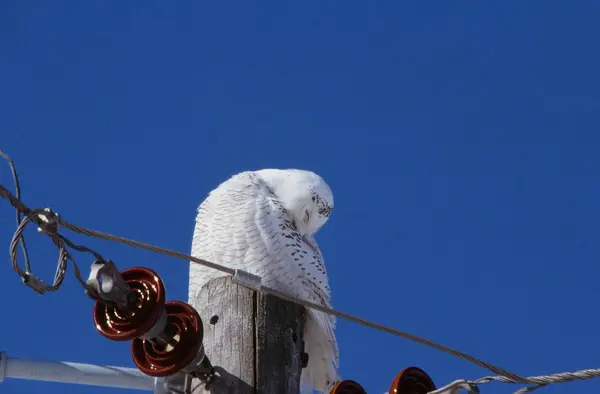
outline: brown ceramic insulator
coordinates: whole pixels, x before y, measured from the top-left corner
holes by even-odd
[[[344,380],[336,383],[332,389],[331,388],[330,394],[366,394],[366,392],[362,386],[356,382],[351,380]]]
[[[156,377],[163,377],[171,375],[180,371],[189,365],[197,356],[203,341],[203,325],[200,317],[194,308],[188,304],[178,301],[170,301],[165,304],[165,311],[167,315],[167,322],[163,333],[156,340],[145,340],[137,338],[132,341],[131,350],[133,360],[139,370],[148,375]]]
[[[425,394],[436,389],[435,384],[426,372],[416,367],[410,367],[401,371],[394,379],[389,390],[389,394]]]
[[[94,306],[93,317],[96,328],[106,338],[117,341],[127,341],[146,334],[157,322],[163,311],[165,300],[165,286],[157,273],[150,269],[141,267],[134,267],[120,272],[123,279],[135,293],[138,301],[128,310],[120,310],[97,301]]]

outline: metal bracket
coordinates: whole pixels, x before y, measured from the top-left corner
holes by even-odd
[[[262,286],[262,280],[260,276],[254,275],[242,270],[236,269],[232,279],[233,282],[244,286],[252,289],[256,291],[260,291]]]
[[[107,301],[115,304],[120,307],[125,308],[135,301],[135,295],[130,288],[121,275],[116,266],[111,260],[106,261],[95,261],[91,266],[90,274],[86,282],[87,286],[91,288],[101,300]],[[93,295],[86,290],[86,293],[94,299]]]
[[[177,373],[177,374],[169,376],[162,378],[154,378],[154,387],[153,394],[191,394],[191,390],[186,391],[187,379],[187,375],[183,373]]]
[[[5,352],[0,349],[0,392],[2,392],[2,380],[18,379],[34,381],[55,382],[103,387],[110,387],[151,391],[157,386],[152,378],[144,374],[136,368],[127,368],[115,366],[86,364],[62,361],[54,361],[34,359],[11,357]],[[68,389],[64,392],[78,392],[77,388],[73,390]]]

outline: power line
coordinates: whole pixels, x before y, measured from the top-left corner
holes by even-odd
[[[273,295],[288,301],[354,322],[369,327],[411,340],[464,359],[491,371],[492,372],[522,383],[527,383],[526,379],[518,375],[469,355],[400,330],[374,322],[346,313],[314,303],[293,297],[277,290],[264,286],[260,286],[259,290],[267,294]],[[236,275],[236,270],[179,252],[119,236],[86,228],[72,224],[57,216],[57,220],[60,226],[83,235],[119,243],[143,249],[153,252],[194,262],[217,270],[230,275]],[[45,214],[44,211],[32,210],[16,199],[4,186],[0,185],[0,196],[7,198],[18,209],[22,209],[28,218],[38,213]]]
[[[531,392],[552,384],[568,382],[579,380],[585,380],[600,377],[600,369],[587,369],[574,372],[565,372],[548,375],[525,377],[526,383],[531,385],[517,390],[513,394],[522,394]],[[477,385],[495,381],[505,383],[523,383],[504,376],[491,376],[482,378],[475,380],[457,380],[447,385],[433,391],[427,394],[439,394],[446,393],[459,388],[469,391],[477,391],[474,389]]]
[[[0,184],[0,197],[7,199],[17,212],[17,229],[11,242],[10,254],[13,267],[27,285],[39,292],[56,291],[63,282],[67,267],[67,262],[71,261],[75,271],[76,278],[94,299],[94,292],[84,281],[73,256],[69,253],[68,248],[93,254],[99,262],[103,260],[100,254],[84,246],[76,245],[57,231],[61,227],[83,235],[136,247],[153,252],[193,262],[239,278],[242,273],[228,267],[197,258],[180,252],[111,234],[90,229],[69,223],[49,209],[30,209],[21,200],[17,173],[13,162],[8,155],[0,151],[0,157],[7,159],[14,178],[17,196]],[[526,393],[551,384],[600,377],[600,369],[591,369],[544,376],[524,377],[454,349],[385,325],[288,295],[275,289],[242,280],[237,282],[255,290],[313,309],[422,344],[465,360],[484,368],[500,376],[485,377],[474,381],[458,380],[431,393],[439,394],[458,387],[466,388],[493,381],[534,385],[518,390],[515,394]],[[59,250],[59,260],[53,284],[47,285],[32,273],[23,233],[26,226],[33,221],[40,231],[50,237]],[[18,266],[16,249],[20,243],[25,259],[25,272]]]

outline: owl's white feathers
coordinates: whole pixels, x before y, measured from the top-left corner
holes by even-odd
[[[320,229],[327,220],[333,210],[333,196],[329,187],[321,177],[311,171],[267,169],[243,172],[235,175],[212,191],[198,209],[192,245],[193,256],[236,269],[240,269],[261,277],[263,284],[302,299],[330,307],[331,296],[327,274],[320,250],[314,239],[314,233]],[[335,317],[309,309],[304,332],[305,350],[309,355],[308,367],[303,369],[301,387],[305,390],[328,391],[338,378],[337,370],[339,359],[337,343],[334,335]],[[189,280],[189,297],[191,302],[203,285],[212,279],[226,274],[191,262]]]

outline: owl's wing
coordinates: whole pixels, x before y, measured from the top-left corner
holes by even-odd
[[[241,269],[262,277],[269,268],[277,268],[280,264],[273,258],[274,243],[268,241],[271,232],[270,227],[262,225],[269,216],[268,207],[264,192],[259,186],[251,173],[246,172],[235,176],[220,185],[209,194],[198,210],[192,244],[192,255],[200,258],[235,269]],[[189,297],[193,298],[204,284],[214,278],[225,274],[192,262],[190,266],[189,289]]]
[[[330,307],[330,293],[325,266],[318,246],[312,247],[297,233],[293,221],[276,197],[260,177],[252,172],[243,172],[231,178],[213,190],[199,208],[192,243],[192,255],[200,258],[235,269],[240,269],[261,277],[263,285],[275,288],[299,298]],[[202,286],[213,278],[226,275],[220,272],[191,262],[189,280],[189,297],[191,303]],[[337,346],[333,332],[335,325],[335,317],[319,313],[318,318],[334,347],[336,361],[338,357]]]

